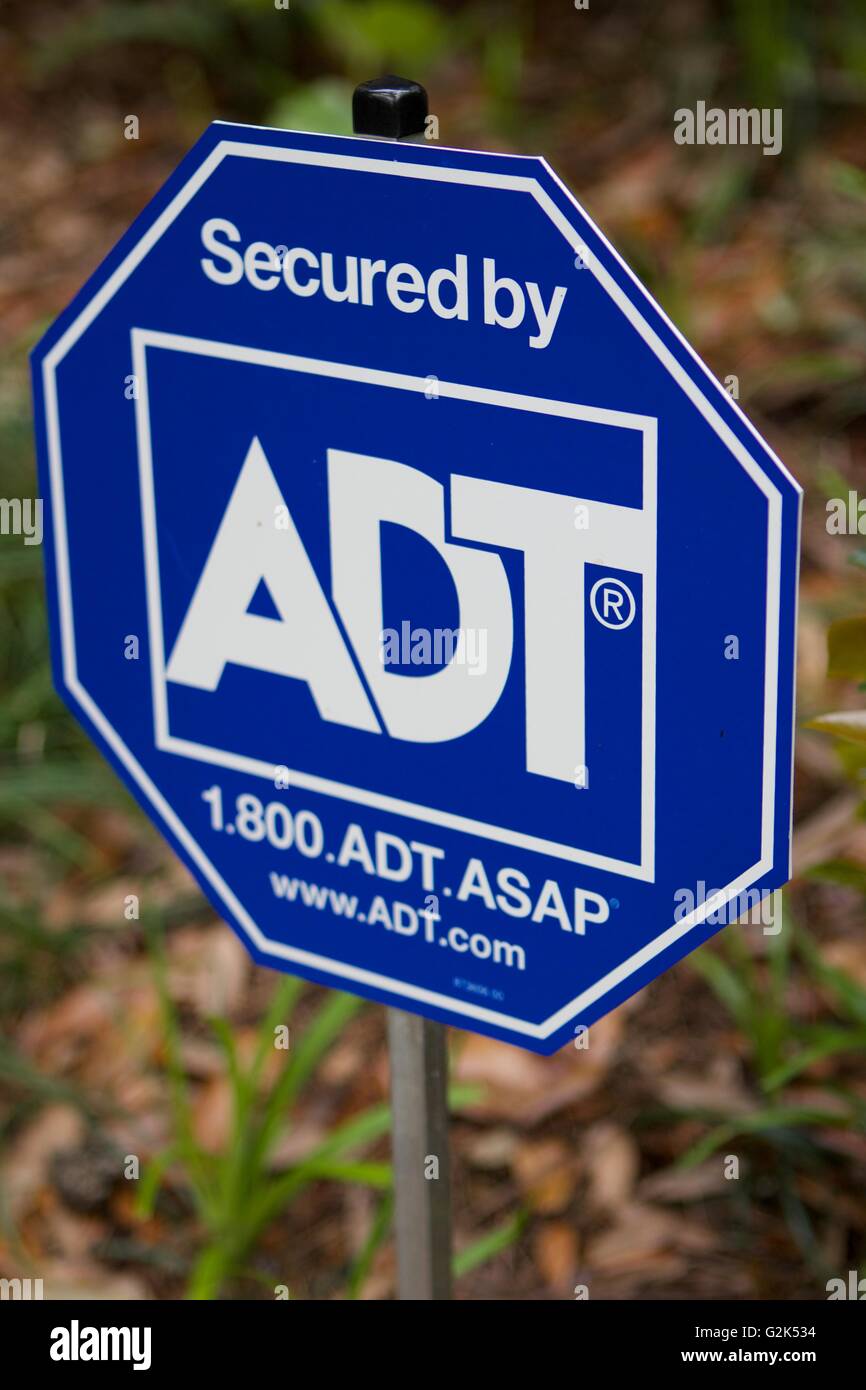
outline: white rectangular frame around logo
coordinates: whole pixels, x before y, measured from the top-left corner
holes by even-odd
[[[438,396],[637,430],[642,436],[642,508],[653,543],[643,575],[643,584],[640,833],[641,854],[639,863],[581,849],[302,772],[288,770],[290,785],[528,850],[649,882],[654,878],[655,747],[656,554],[657,420],[651,417],[438,380],[436,388]],[[173,736],[169,727],[147,372],[147,349],[159,349],[242,362],[423,394],[428,391],[430,379],[139,328],[131,330],[133,365],[139,391],[135,402],[151,664],[155,744],[160,750],[274,781],[274,764]]]

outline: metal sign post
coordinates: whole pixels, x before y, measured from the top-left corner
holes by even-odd
[[[392,1123],[392,1149],[395,1179],[398,1292],[401,1300],[445,1300],[451,1297],[451,1241],[450,1174],[447,1094],[448,1067],[445,1026],[395,1008],[387,1008],[391,1077]]]
[[[445,1025],[390,1007],[387,1014],[391,1077],[392,1153],[395,1178],[396,1233],[399,1296],[401,1300],[448,1300],[451,1296],[451,1237],[450,1170],[447,1097],[448,1063]],[[401,78],[388,76],[361,84],[353,96],[353,133],[381,139],[413,140],[423,135],[428,111],[427,94],[421,85]]]

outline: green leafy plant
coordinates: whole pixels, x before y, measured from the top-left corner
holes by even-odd
[[[802,1174],[824,1170],[831,1182],[841,1162],[837,1148],[827,1140],[828,1131],[866,1128],[866,1105],[855,1090],[832,1078],[807,1076],[831,1057],[860,1056],[866,1043],[866,994],[845,973],[828,968],[811,938],[786,913],[781,933],[770,938],[765,961],[754,959],[737,924],[724,931],[716,949],[703,948],[690,960],[732,1017],[747,1044],[746,1071],[753,1088],[752,1099],[731,1114],[709,1107],[679,1111],[679,1116],[701,1121],[708,1127],[678,1160],[678,1167],[694,1168],[739,1141],[752,1155],[743,1186],[732,1184],[731,1195],[735,1201],[751,1190],[766,1202],[768,1179],[792,1237],[811,1268],[824,1273],[824,1250],[802,1190]],[[809,1023],[792,1017],[788,1006],[795,964],[826,995],[840,1023]],[[795,1082],[809,1081],[808,1090],[798,1089]]]
[[[195,1135],[191,1095],[181,1056],[179,1019],[168,990],[163,942],[159,929],[152,924],[147,928],[159,996],[175,1140],[149,1163],[143,1175],[136,1208],[142,1220],[153,1213],[158,1194],[170,1171],[179,1171],[189,1189],[204,1238],[187,1282],[187,1298],[200,1300],[216,1298],[227,1281],[245,1269],[245,1263],[262,1231],[314,1180],[360,1184],[383,1195],[367,1241],[347,1275],[347,1296],[357,1298],[377,1250],[390,1232],[393,1178],[391,1164],[366,1157],[371,1146],[390,1131],[390,1108],[383,1104],[372,1106],[337,1125],[301,1159],[279,1172],[273,1172],[273,1152],[289,1121],[293,1107],[328,1051],[363,1004],[359,999],[331,992],[312,1014],[305,1017],[297,1046],[285,1051],[285,1059],[275,1078],[266,1078],[268,1060],[274,1054],[275,1029],[291,1022],[304,986],[292,977],[280,979],[260,1024],[252,1057],[244,1063],[228,1022],[213,1017],[209,1024],[224,1056],[232,1094],[232,1121],[225,1151],[214,1154],[205,1149]],[[519,1215],[484,1235],[455,1258],[455,1276],[478,1266],[518,1238],[524,1219]],[[479,1088],[466,1086],[451,1089],[448,1102],[453,1110],[478,1101]]]
[[[828,674],[831,678],[854,679],[862,682],[866,677],[866,616],[856,616],[838,620],[830,625],[828,636]],[[837,736],[858,744],[866,743],[866,709],[849,709],[822,714],[808,721],[806,727]]]
[[[268,118],[271,125],[279,128],[346,135],[352,133],[352,86],[348,82],[331,78],[324,78],[299,87],[279,100],[270,110]]]
[[[845,1127],[860,1122],[856,1098],[835,1087],[826,1088],[832,1105],[807,1106],[780,1098],[786,1087],[825,1059],[845,1053],[860,1054],[866,1045],[866,993],[845,974],[824,964],[815,942],[785,913],[781,932],[769,938],[765,967],[750,954],[739,925],[732,926],[721,936],[718,950],[701,949],[690,961],[731,1015],[748,1044],[748,1066],[758,1090],[768,1101],[721,1121],[682,1157],[684,1166],[695,1166],[738,1135],[764,1136],[773,1140],[782,1131],[825,1125]],[[815,984],[830,995],[834,1009],[840,1016],[839,1024],[808,1024],[792,1018],[787,1005],[795,957]]]
[[[258,1030],[256,1046],[250,1062],[242,1062],[232,1030],[223,1018],[211,1019],[212,1031],[223,1052],[231,1084],[233,1106],[230,1134],[224,1153],[208,1153],[195,1136],[189,1086],[181,1059],[179,1020],[167,988],[165,959],[160,935],[151,928],[150,940],[159,992],[175,1138],[173,1144],[153,1159],[143,1176],[137,1209],[143,1218],[153,1210],[159,1188],[172,1166],[182,1170],[204,1233],[204,1243],[194,1263],[186,1290],[190,1299],[216,1298],[227,1279],[238,1272],[263,1229],[312,1181],[323,1178],[358,1183],[381,1191],[391,1188],[390,1165],[353,1156],[389,1131],[389,1108],[374,1106],[338,1126],[303,1159],[277,1174],[271,1172],[273,1152],[292,1107],[322,1059],[361,1005],[359,999],[331,993],[305,1024],[297,1046],[285,1051],[285,1060],[275,1080],[265,1085],[265,1069],[274,1052],[275,1029],[290,1023],[303,986],[293,978],[280,979]]]
[[[309,11],[310,21],[332,51],[349,69],[373,73],[386,65],[413,76],[422,76],[443,50],[447,39],[448,23],[441,11],[428,0],[365,0],[364,4],[353,0],[322,0]]]

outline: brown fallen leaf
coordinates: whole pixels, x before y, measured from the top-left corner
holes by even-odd
[[[108,991],[89,982],[70,989],[60,1000],[30,1014],[23,1022],[19,1031],[19,1047],[35,1060],[49,1064],[52,1071],[61,1071],[80,1050],[82,1042],[103,1034],[112,1024],[114,1003]]]
[[[354,1038],[350,1037],[337,1042],[325,1056],[319,1066],[317,1075],[324,1086],[342,1086],[353,1078],[363,1063],[363,1057]]]
[[[834,969],[842,971],[862,988],[866,990],[866,945],[862,932],[856,936],[843,938],[821,944],[821,956],[825,963]]]
[[[108,1223],[104,1218],[72,1212],[58,1204],[51,1213],[49,1226],[52,1247],[60,1257],[76,1259],[87,1256],[96,1244],[105,1237],[109,1228]]]
[[[680,1216],[650,1205],[635,1202],[621,1209],[613,1226],[592,1238],[587,1244],[585,1260],[588,1266],[602,1273],[623,1273],[645,1269],[660,1257],[685,1252],[699,1253],[715,1248],[715,1236],[704,1228],[688,1222]]]
[[[637,1050],[634,1061],[639,1071],[649,1079],[651,1084],[659,1076],[674,1068],[684,1056],[688,1056],[688,1039],[680,1037],[664,1037],[653,1040],[648,1040]]]
[[[643,1180],[638,1186],[637,1194],[640,1201],[654,1201],[670,1203],[685,1203],[696,1202],[729,1190],[730,1180],[724,1176],[725,1159],[723,1155],[717,1155],[697,1167],[688,1169],[668,1168],[658,1172]]]
[[[457,1053],[453,1074],[455,1084],[475,1084],[484,1087],[484,1093],[480,1100],[467,1109],[469,1113],[519,1120],[533,1105],[547,1082],[550,1070],[546,1065],[547,1059],[480,1035],[466,1036]]]
[[[623,1127],[607,1122],[601,1122],[591,1126],[585,1133],[581,1146],[588,1181],[587,1198],[590,1205],[598,1211],[616,1210],[631,1199],[640,1167],[639,1151],[633,1137]]]
[[[46,1106],[35,1118],[25,1125],[8,1146],[2,1168],[2,1185],[7,1219],[13,1225],[19,1224],[38,1191],[49,1182],[49,1165],[55,1154],[73,1147],[81,1142],[85,1131],[85,1123],[81,1114],[70,1106],[57,1104]]]
[[[79,898],[74,905],[75,915],[74,920],[81,921],[90,926],[121,930],[134,926],[135,919],[126,918],[127,899],[134,896],[139,902],[146,901],[146,889],[143,883],[131,880],[125,875],[122,880],[114,879]]]
[[[165,1104],[165,1083],[163,1078],[155,1074],[144,1074],[140,1072],[129,1074],[116,1089],[117,1100],[123,1108],[122,1114],[104,1118],[104,1126],[124,1152],[140,1152],[142,1145],[149,1150],[162,1145],[168,1133],[169,1120]]]
[[[828,1120],[837,1119],[844,1121],[849,1113],[849,1105],[843,1096],[835,1094],[818,1086],[805,1085],[799,1086],[792,1085],[787,1093],[787,1100],[792,1106],[826,1113]]]
[[[578,1242],[575,1230],[563,1220],[542,1223],[533,1231],[532,1244],[534,1262],[548,1287],[556,1291],[572,1284],[578,1264]]]
[[[0,881],[3,885],[4,894],[10,902],[24,902],[34,897],[44,880],[40,857],[35,847],[20,845],[0,845]],[[44,921],[43,912],[43,925],[51,925]]]
[[[659,1077],[656,1083],[657,1094],[667,1105],[678,1110],[716,1110],[727,1116],[747,1113],[755,1108],[754,1099],[743,1084],[741,1069],[735,1056],[717,1056],[703,1072],[685,1071],[674,1071]]]
[[[563,1211],[572,1198],[576,1183],[577,1167],[575,1156],[562,1140],[552,1138],[536,1141],[522,1141],[516,1148],[512,1162],[513,1172],[528,1205],[533,1211],[549,1215]]]
[[[268,1159],[268,1167],[270,1171],[278,1172],[307,1158],[327,1137],[327,1125],[321,1120],[302,1115],[294,1118],[290,1126],[275,1142]]]
[[[192,1108],[192,1125],[195,1138],[207,1152],[217,1153],[226,1146],[230,1134],[233,1104],[231,1084],[227,1076],[215,1076],[203,1084],[194,1100]]]
[[[88,1301],[142,1301],[150,1298],[150,1294],[143,1280],[132,1274],[106,1271],[104,1267],[84,1258],[54,1260],[41,1266],[45,1299],[64,1301],[70,1299]]]
[[[466,1140],[462,1148],[462,1156],[472,1166],[482,1170],[493,1171],[509,1167],[515,1152],[518,1141],[516,1131],[500,1125],[472,1135]]]
[[[174,1002],[187,1004],[202,1018],[235,1013],[243,1000],[250,969],[249,955],[235,934],[221,925],[204,927],[185,926],[172,934],[169,949],[169,989]]]
[[[584,1047],[572,1045],[564,1049],[556,1057],[567,1063],[572,1078],[579,1082],[578,1098],[580,1099],[596,1090],[606,1078],[623,1038],[626,1016],[634,1007],[634,1001],[630,1000],[592,1025],[583,1039],[579,1035],[574,1041],[585,1041],[588,1045]]]
[[[621,1042],[628,1004],[595,1023],[581,1039],[584,1045],[576,1049],[572,1044],[547,1059],[479,1035],[468,1035],[457,1051],[453,1070],[455,1081],[482,1085],[485,1091],[479,1102],[467,1109],[470,1114],[509,1120],[528,1127],[539,1123],[567,1106],[583,1099],[597,1090],[606,1077]]]
[[[224,1073],[226,1065],[225,1055],[216,1042],[210,1039],[193,1036],[186,1036],[181,1039],[179,1049],[182,1066],[188,1078],[195,1080],[208,1079]]]

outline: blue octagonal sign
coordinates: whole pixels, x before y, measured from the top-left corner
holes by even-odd
[[[548,1054],[789,877],[798,486],[543,160],[215,124],[211,127],[39,345],[34,370],[55,680],[68,704],[258,962]]]

